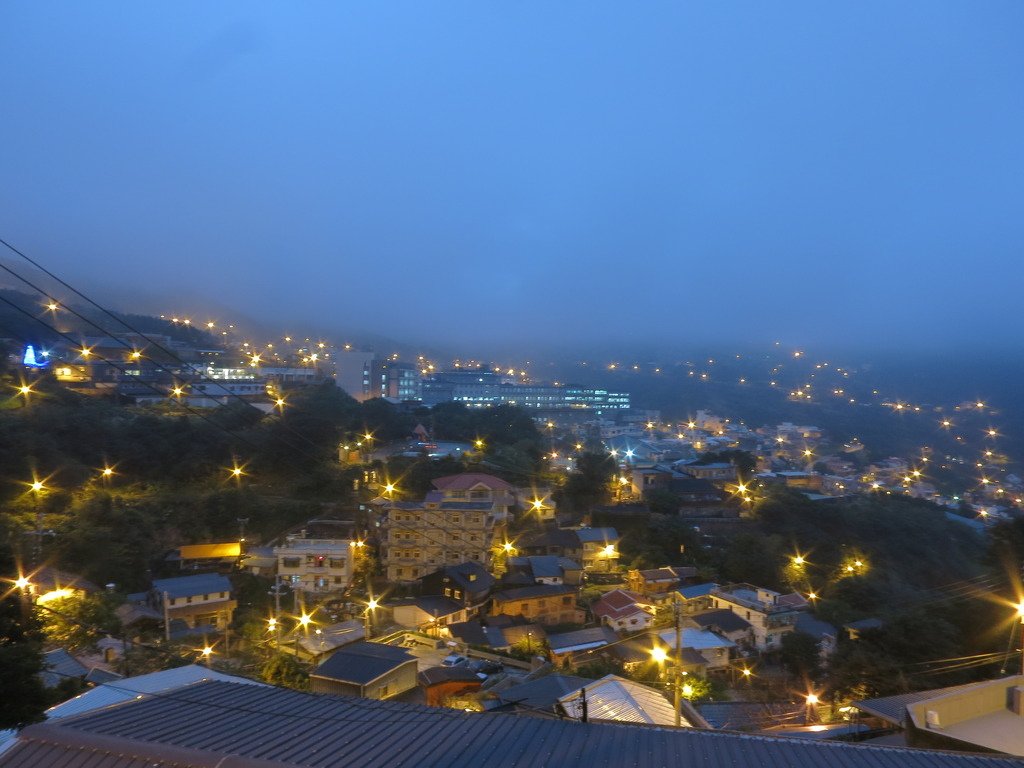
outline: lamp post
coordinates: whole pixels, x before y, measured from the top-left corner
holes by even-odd
[[[674,692],[674,723],[677,728],[681,726],[681,700],[684,695],[688,697],[694,692],[690,684],[683,685],[682,678],[686,673],[682,670],[681,621],[681,614],[678,596],[673,602],[673,610],[676,635],[674,654],[673,688]],[[651,652],[652,658],[660,664],[664,664],[668,658],[668,653],[664,648],[656,647]]]
[[[372,631],[372,612],[377,608],[379,604],[377,600],[372,598],[368,601],[364,615],[365,624],[364,633],[364,641],[368,641],[370,639]]]
[[[1021,642],[1022,646],[1021,653],[1021,674],[1024,675],[1024,599],[1016,605],[1016,611],[1021,623]]]

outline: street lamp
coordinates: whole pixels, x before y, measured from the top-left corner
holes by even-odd
[[[675,662],[673,668],[674,710],[675,716],[674,725],[681,728],[681,697],[689,698],[693,693],[693,688],[690,684],[683,685],[682,678],[686,673],[681,668],[681,649],[680,628],[677,621],[676,629],[677,633],[676,652]],[[660,665],[666,664],[669,658],[668,650],[660,646],[655,646],[650,652],[653,660]],[[678,602],[674,606],[678,614]]]
[[[372,630],[372,612],[379,606],[379,602],[374,598],[370,598],[367,604],[364,614],[365,627],[364,630],[364,641],[368,641],[370,639]]]
[[[1020,620],[1022,630],[1021,635],[1022,635],[1021,640],[1022,645],[1021,654],[1021,674],[1024,675],[1024,599],[1015,606],[1017,615]]]
[[[809,723],[816,718],[816,707],[819,703],[819,697],[813,692],[809,692],[805,698],[806,710],[805,723]]]

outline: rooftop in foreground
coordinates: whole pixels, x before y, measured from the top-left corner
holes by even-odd
[[[1021,768],[1020,760],[1007,758],[808,741],[697,730],[569,722],[537,718],[463,712],[390,702],[307,694],[294,691],[212,681],[74,717],[29,727],[20,734],[18,744],[0,757],[2,768],[36,765],[43,751],[49,764],[95,768],[173,764],[181,766],[274,766],[278,768],[388,768],[436,766],[478,768],[544,767],[665,766],[712,768],[769,765],[814,768],[825,765],[835,768],[953,768]]]

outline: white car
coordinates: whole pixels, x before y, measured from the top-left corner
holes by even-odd
[[[459,666],[467,663],[468,659],[460,654],[454,653],[450,654],[442,660],[442,666],[451,667]]]

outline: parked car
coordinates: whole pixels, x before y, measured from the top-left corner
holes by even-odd
[[[468,668],[473,672],[481,679],[485,679],[489,676],[503,671],[504,667],[501,663],[483,659],[476,659],[469,662]]]
[[[451,667],[459,666],[467,663],[469,661],[466,657],[456,653],[451,653],[442,660],[442,666]]]

